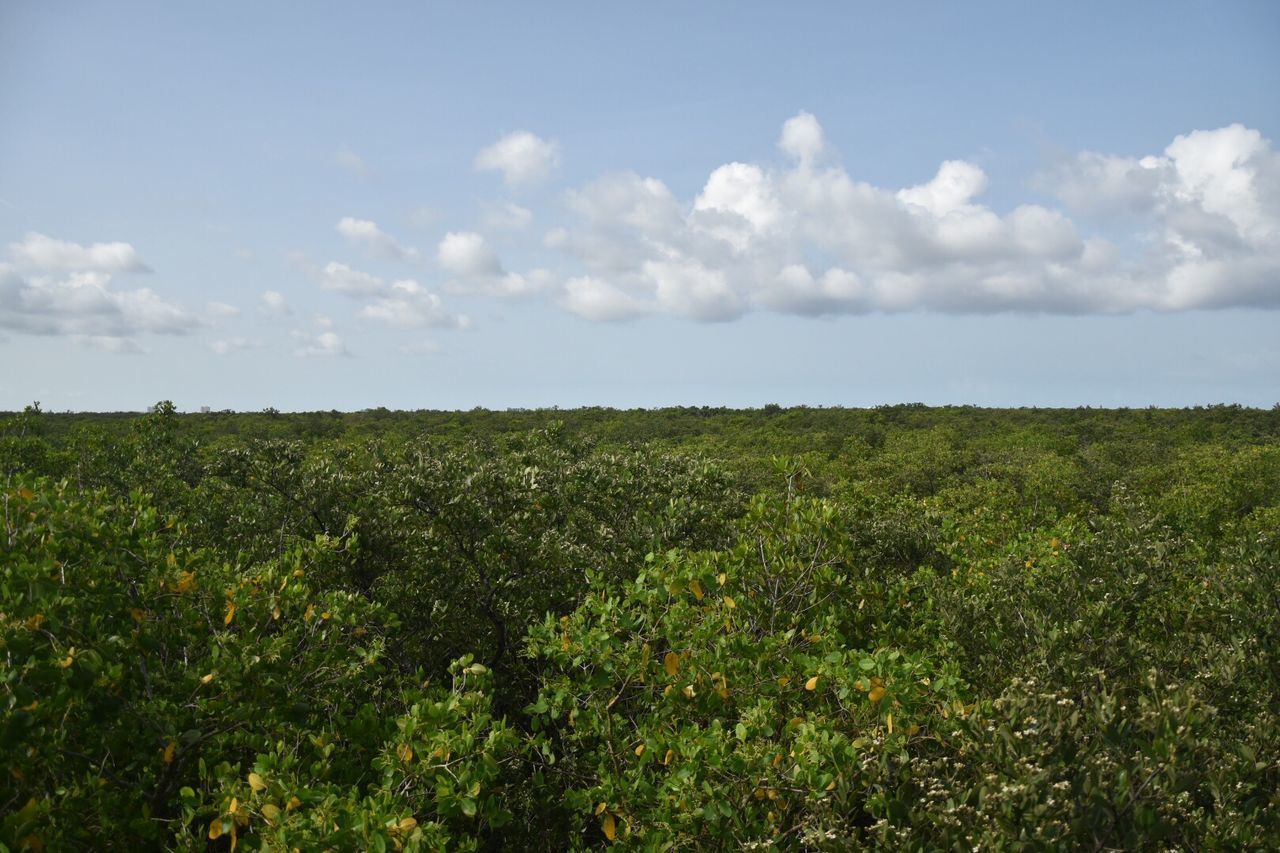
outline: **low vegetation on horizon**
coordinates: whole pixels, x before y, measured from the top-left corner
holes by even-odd
[[[179,414],[165,401],[145,415],[17,413],[0,422],[0,850],[434,850],[689,849],[1126,850],[1275,848],[1280,823],[1280,408],[1133,409],[813,408],[324,413]]]

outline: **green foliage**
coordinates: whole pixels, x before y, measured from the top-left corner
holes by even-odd
[[[639,848],[914,849],[1260,849],[1280,836],[1280,414],[1223,406],[1192,410],[807,409],[526,412],[183,415],[164,401],[146,415],[57,416],[33,406],[0,424],[4,527],[0,534],[0,849],[346,850]]]

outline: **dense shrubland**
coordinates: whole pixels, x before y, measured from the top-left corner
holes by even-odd
[[[0,431],[4,529],[0,557],[0,849],[560,849],[577,847],[847,849],[1232,849],[1277,847],[1280,823],[1280,413],[1225,407],[1180,411],[813,410],[524,413],[182,416],[163,403],[145,417],[12,415]]]

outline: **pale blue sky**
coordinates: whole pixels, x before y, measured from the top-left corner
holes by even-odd
[[[974,403],[984,405],[1273,405],[1280,397],[1280,5],[1273,3],[718,3],[570,4],[104,3],[0,1],[0,362],[0,409],[40,399],[47,409],[136,409],[166,397],[185,409],[457,408],[559,405]]]

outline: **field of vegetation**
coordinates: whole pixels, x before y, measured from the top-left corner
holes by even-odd
[[[676,849],[1122,850],[1280,849],[1280,409],[1010,410],[927,408],[725,410],[180,414],[164,402],[147,415],[11,414],[0,427],[0,850],[447,850]]]

